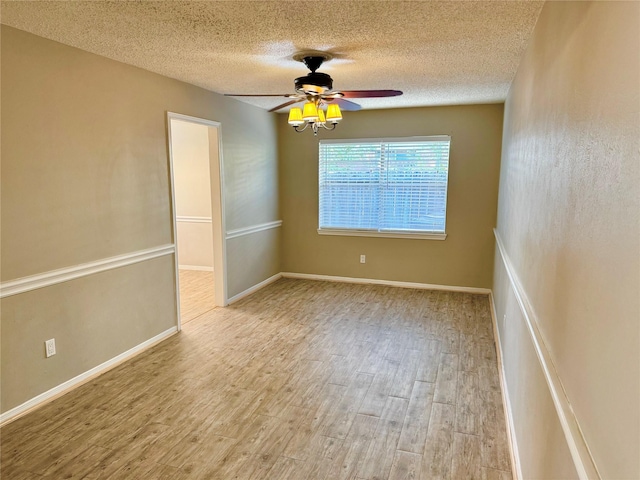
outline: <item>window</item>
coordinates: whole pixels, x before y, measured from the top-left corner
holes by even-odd
[[[324,140],[319,143],[319,226],[318,233],[336,235],[355,235],[445,239],[446,208],[450,137],[445,136],[384,139],[342,140]]]

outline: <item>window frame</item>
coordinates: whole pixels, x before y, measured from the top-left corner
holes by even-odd
[[[396,137],[376,138],[342,139],[324,139],[319,142],[318,149],[318,222],[317,234],[321,235],[342,236],[371,237],[413,239],[445,240],[448,235],[446,231],[447,223],[447,211],[449,187],[449,176],[451,156],[451,135],[432,135],[430,136]],[[422,142],[428,142],[431,141],[449,141],[449,153],[447,161],[447,170],[444,200],[445,215],[443,232],[435,231],[419,230],[387,229],[381,230],[349,228],[322,228],[320,225],[320,198],[322,194],[321,177],[320,170],[322,166],[320,159],[320,149],[322,144],[376,143],[399,143]]]

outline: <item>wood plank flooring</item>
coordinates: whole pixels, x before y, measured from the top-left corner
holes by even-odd
[[[214,287],[214,273],[211,271],[205,271],[187,270],[181,269],[179,272],[180,296],[181,324],[184,324],[215,308]]]
[[[255,479],[326,480],[473,479],[512,478],[487,296],[470,294],[282,279],[232,306],[210,310],[187,323],[181,333],[85,385],[0,429],[2,479]]]

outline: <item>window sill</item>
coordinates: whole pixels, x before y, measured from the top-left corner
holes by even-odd
[[[448,235],[445,233],[434,233],[406,232],[408,233],[400,232],[384,232],[363,230],[331,229],[318,229],[317,232],[321,235],[347,236],[370,237],[390,238],[413,239],[440,240],[445,240]]]

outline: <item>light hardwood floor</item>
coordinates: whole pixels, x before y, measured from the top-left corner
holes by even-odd
[[[184,326],[184,324],[215,308],[214,289],[214,274],[210,271],[205,271],[187,270],[181,269],[179,272],[180,296],[181,324]]]
[[[78,478],[95,479],[325,479],[510,479],[510,462],[487,296],[457,293],[283,279],[232,306],[212,310],[188,323],[181,333],[98,378],[1,429],[2,479]]]

